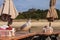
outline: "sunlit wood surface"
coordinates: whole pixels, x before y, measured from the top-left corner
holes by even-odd
[[[38,33],[33,32],[35,33],[22,33],[18,34],[20,33],[16,34],[14,35],[16,36],[0,36],[0,40],[15,40],[22,39],[27,37],[36,35]]]
[[[46,34],[44,35],[52,35],[50,34],[48,34],[40,32],[34,32],[30,33],[16,33],[15,36],[0,36],[0,40],[17,40],[25,38],[39,34],[40,35]],[[53,32],[52,34],[60,34],[60,32]]]

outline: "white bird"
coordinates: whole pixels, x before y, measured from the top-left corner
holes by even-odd
[[[20,29],[24,31],[30,30],[31,26],[31,19],[29,19],[26,23],[22,25]]]

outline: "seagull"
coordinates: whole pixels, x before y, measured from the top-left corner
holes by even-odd
[[[20,27],[21,30],[25,31],[29,30],[30,33],[31,24],[31,20],[30,18],[27,22]]]

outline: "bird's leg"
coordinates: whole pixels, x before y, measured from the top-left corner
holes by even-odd
[[[29,30],[29,33],[31,33],[31,27]]]
[[[51,26],[51,22],[49,22],[49,26]]]

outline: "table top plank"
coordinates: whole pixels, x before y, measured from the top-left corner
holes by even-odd
[[[52,35],[50,34],[48,34],[40,32],[33,32],[31,33],[24,33],[26,34],[23,33],[19,34],[21,33],[16,33],[15,36],[8,36],[10,37],[4,36],[6,37],[1,36],[0,39],[4,39],[3,40],[5,39],[8,40],[9,38],[9,40],[13,39],[16,40],[25,38],[39,34],[40,35],[46,34],[44,35]],[[52,34],[60,34],[60,32],[53,32]]]

